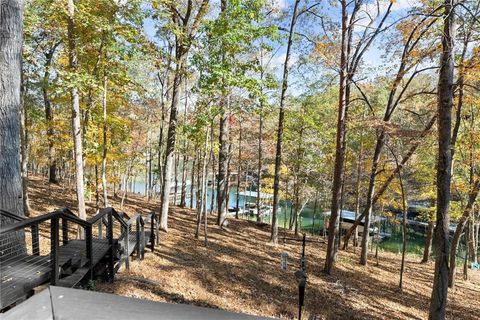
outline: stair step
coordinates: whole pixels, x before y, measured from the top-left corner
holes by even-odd
[[[78,269],[83,267],[88,263],[88,259],[83,257],[76,257],[74,261],[72,262],[72,266],[74,269]]]
[[[85,276],[89,271],[89,267],[78,268],[72,275],[63,278],[58,281],[57,284],[58,286],[69,287],[73,287],[79,283]]]

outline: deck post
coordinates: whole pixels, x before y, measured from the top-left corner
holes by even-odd
[[[51,274],[50,281],[51,285],[56,285],[58,281],[59,277],[58,255],[59,253],[59,220],[58,216],[54,216],[51,220],[51,249],[50,255],[51,259]]]
[[[112,210],[110,209],[108,213],[108,223],[107,228],[109,247],[109,266],[108,264],[109,270],[109,278],[110,282],[114,282],[114,256],[113,235],[113,223]]]
[[[98,225],[98,238],[101,239],[103,238],[103,216],[100,220],[99,218]]]
[[[35,224],[31,226],[32,242],[32,254],[37,256],[40,254],[39,241],[39,233],[38,224]]]
[[[151,224],[150,227],[150,237],[151,251],[154,252],[156,238],[155,234],[156,222],[155,224],[156,217],[154,212],[153,212],[149,215],[151,215],[150,224]]]
[[[125,264],[127,270],[129,270],[129,233],[130,225],[127,225],[125,228]]]
[[[160,243],[159,232],[159,215],[155,214],[155,230],[156,244],[159,244]]]
[[[68,222],[66,218],[64,217],[62,217],[62,239],[63,245],[66,245],[68,242]]]
[[[141,259],[141,236],[140,231],[141,233],[140,218],[142,217],[138,216],[136,220],[136,257],[137,259]]]
[[[140,232],[141,238],[140,236],[141,250],[141,256],[140,256],[142,260],[144,259],[145,247],[146,247],[145,236],[145,228],[144,221],[142,216],[139,216],[140,228],[141,229]]]
[[[93,280],[93,275],[94,277],[93,270],[93,251],[92,226],[88,225],[89,226],[85,226],[85,230],[86,238],[85,237],[86,245],[86,256],[88,260],[89,272],[90,281],[91,280]]]

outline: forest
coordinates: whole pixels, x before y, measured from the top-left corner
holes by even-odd
[[[259,308],[217,300],[229,291],[224,283],[235,283],[234,262],[219,265],[222,284],[201,303],[172,298],[179,294],[174,288],[165,300],[281,318],[297,318],[297,286],[307,283],[304,308],[310,319],[420,319],[476,319],[480,311],[475,305],[480,297],[480,129],[480,1],[472,0],[0,0],[0,209],[29,220],[65,206],[85,222],[109,206],[121,211],[154,212],[160,252],[182,256],[188,249],[196,260],[235,251],[261,275],[240,272],[250,293],[246,300],[256,299],[256,289],[268,303]],[[358,283],[366,308],[379,308],[361,314],[345,295],[326,309],[324,293],[308,293],[315,287],[350,282],[346,269],[356,274],[352,278],[380,275],[379,289],[394,276],[390,296],[414,298],[415,274],[426,275],[417,313],[377,307],[369,300],[373,284]],[[280,291],[259,288],[286,277],[286,255],[295,269],[303,237],[307,237],[307,266],[302,255],[299,285],[289,273],[291,297],[283,301]],[[148,279],[148,274],[163,273],[162,260],[146,258],[148,267],[134,264],[130,272]],[[8,261],[2,242],[9,238],[7,221],[0,219],[0,263]],[[99,284],[97,290],[127,295],[124,288]],[[373,268],[388,262],[390,277]],[[180,257],[174,267],[191,269]],[[207,268],[197,260],[192,272]],[[149,299],[157,283],[142,298]],[[85,231],[78,229],[78,238],[85,238]],[[265,259],[263,269],[255,259]],[[202,293],[207,285],[193,288]]]

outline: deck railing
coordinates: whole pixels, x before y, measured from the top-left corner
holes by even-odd
[[[0,230],[0,234],[5,238],[10,234],[22,232],[25,234],[30,233],[31,243],[4,244],[4,246],[13,245],[20,246],[24,245],[31,248],[25,248],[25,253],[30,255],[41,256],[41,243],[50,241],[49,260],[51,269],[50,282],[53,285],[57,284],[60,274],[59,258],[60,242],[60,230],[62,230],[62,241],[65,246],[70,241],[69,236],[69,224],[72,223],[82,229],[85,236],[85,244],[86,256],[90,263],[92,262],[92,232],[91,223],[78,218],[69,209],[60,209],[41,216],[21,220],[11,224],[3,226]],[[50,226],[48,234],[40,233],[41,227],[46,224]],[[11,260],[16,256],[10,256]],[[41,236],[45,239],[40,240]],[[41,229],[45,231],[46,227]],[[43,251],[47,250],[45,247]]]
[[[143,259],[145,247],[145,223],[142,215],[138,213],[131,217],[124,212],[114,212],[114,217],[121,225],[121,234],[118,240],[121,245],[121,250],[119,259],[119,263],[116,268],[118,270],[124,262],[127,271],[130,267],[129,256],[134,252],[137,259]]]
[[[112,208],[107,208],[99,210],[96,215],[86,220],[80,219],[67,208],[54,211],[40,216],[29,218],[20,217],[0,209],[0,265],[3,269],[8,268],[7,277],[2,274],[1,281],[2,290],[0,305],[0,309],[17,301],[9,296],[20,296],[42,283],[49,282],[53,285],[73,286],[86,276],[90,279],[94,278],[96,269],[107,270],[109,280],[113,282],[115,272],[124,264],[129,269],[129,258],[133,253],[138,260],[143,259],[148,238],[152,252],[158,239],[158,217],[153,211],[145,216],[138,213],[130,217],[126,213],[118,212]],[[99,261],[104,261],[107,268],[94,268]],[[147,239],[145,229],[150,230],[147,234]],[[20,281],[17,286],[16,281]]]

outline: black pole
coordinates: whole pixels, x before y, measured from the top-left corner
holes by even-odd
[[[305,294],[306,282],[306,268],[305,253],[306,239],[306,235],[304,232],[303,236],[302,245],[302,253],[300,263],[300,270],[296,272],[296,276],[298,281],[299,295],[299,304],[298,319],[300,320],[302,317],[302,310],[304,303]]]
[[[306,235],[304,232],[303,236],[302,245],[302,253],[301,257],[300,270],[304,272],[305,272],[305,251],[306,239]]]

